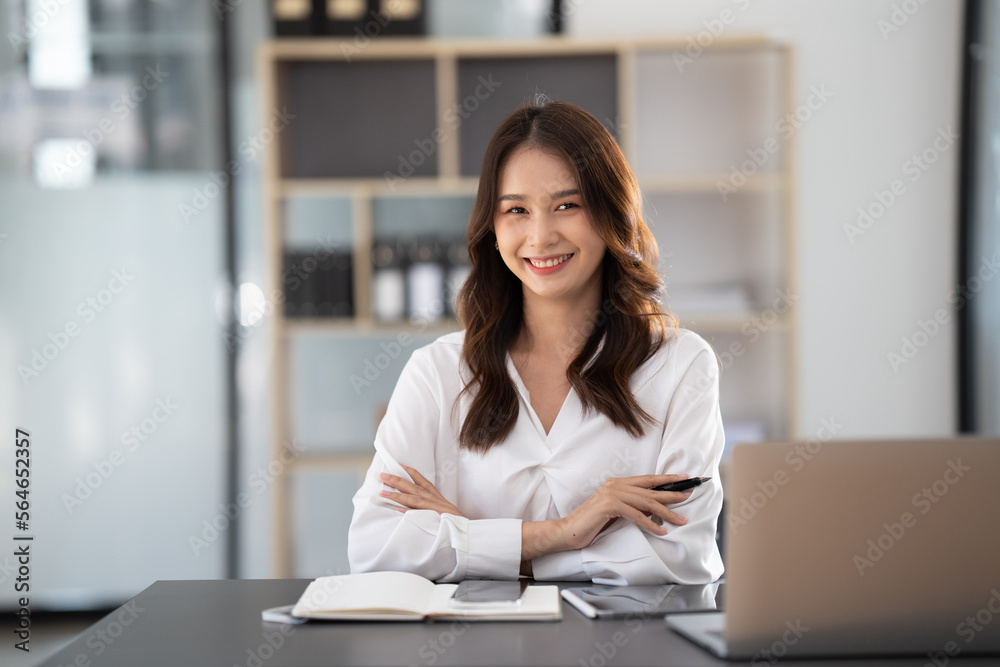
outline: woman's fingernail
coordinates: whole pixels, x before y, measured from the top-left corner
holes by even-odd
[[[388,480],[390,476],[388,473],[380,473],[379,478],[384,481]]]
[[[379,492],[379,495],[383,497],[388,497],[390,492],[383,490]]]

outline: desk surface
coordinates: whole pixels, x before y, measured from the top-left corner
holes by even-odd
[[[309,582],[305,580],[222,580],[214,581],[158,581],[77,637],[70,645],[43,664],[52,666],[89,665],[127,666],[192,665],[263,667],[322,665],[567,665],[575,667],[674,665],[690,666],[739,664],[718,660],[668,629],[661,618],[594,621],[586,618],[564,602],[564,620],[549,623],[477,622],[310,623],[294,626],[261,622],[260,610],[294,603]],[[825,660],[812,663],[828,667],[864,665],[923,666],[929,659],[917,656],[909,659],[853,660]],[[950,659],[963,665],[996,665],[997,657]],[[805,661],[781,660],[780,667],[803,665]]]

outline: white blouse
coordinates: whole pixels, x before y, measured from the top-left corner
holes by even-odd
[[[572,387],[547,435],[530,404],[530,397],[508,354],[507,368],[520,396],[517,423],[506,440],[482,454],[460,449],[457,436],[471,400],[464,394],[456,412],[453,408],[469,370],[459,361],[465,332],[449,334],[414,352],[404,368],[376,434],[374,460],[355,498],[348,548],[351,572],[398,570],[414,572],[437,582],[478,578],[517,579],[521,560],[521,522],[562,518],[574,510],[610,476],[621,477],[655,473],[713,477],[711,481],[696,488],[688,500],[669,506],[688,520],[682,527],[666,523],[667,535],[657,536],[624,519],[619,519],[583,549],[554,553],[532,559],[535,580],[588,580],[603,584],[709,583],[723,575],[723,563],[714,537],[723,499],[718,471],[724,440],[719,404],[717,359],[710,346],[695,333],[681,329],[634,373],[630,386],[640,405],[658,421],[636,440],[594,409],[587,414]],[[409,479],[401,464],[415,468],[466,516],[441,515],[432,510],[396,511],[395,503],[378,495],[385,486],[378,478],[382,471]]]

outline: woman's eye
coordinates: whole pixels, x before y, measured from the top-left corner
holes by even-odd
[[[572,202],[565,202],[559,205],[558,205],[556,210],[569,210],[573,208],[578,208],[579,204]],[[515,206],[506,210],[505,213],[519,214],[525,214],[528,212],[526,208],[519,206]]]

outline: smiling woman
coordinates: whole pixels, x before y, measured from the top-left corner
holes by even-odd
[[[469,232],[471,272],[459,296],[459,316],[465,328],[415,352],[402,373],[376,437],[374,462],[356,498],[348,545],[352,571],[405,570],[436,580],[483,578],[587,579],[610,584],[707,583],[723,573],[714,533],[723,498],[717,470],[724,440],[718,401],[718,368],[713,350],[696,334],[680,329],[660,304],[663,288],[656,245],[642,217],[640,190],[614,139],[594,117],[574,105],[556,102],[521,106],[500,125],[486,151]],[[657,491],[651,488],[690,476],[711,476],[713,481],[686,492]]]
[[[606,247],[590,220],[586,209],[582,207],[582,196],[567,162],[561,156],[536,148],[522,147],[510,156],[504,168],[501,183],[501,194],[494,226],[498,249],[508,267],[524,286],[524,294],[533,297],[562,300],[599,295],[600,275],[598,271]],[[535,276],[554,276],[544,280]]]

